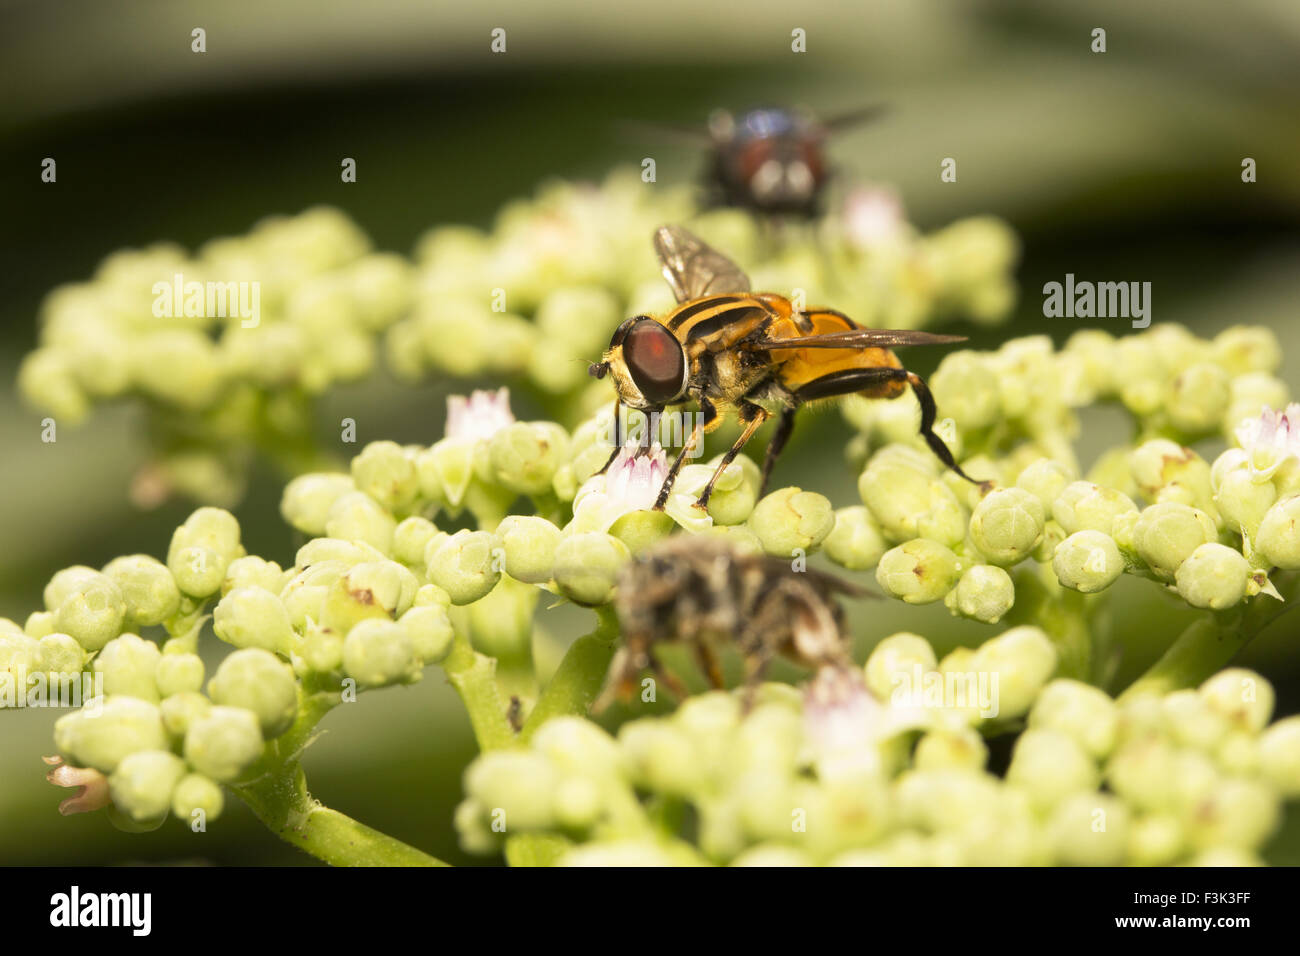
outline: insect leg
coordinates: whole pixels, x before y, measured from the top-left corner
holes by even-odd
[[[770,474],[778,457],[788,440],[792,432],[796,408],[789,408],[782,411],[775,430],[766,452],[758,497],[762,497],[765,492]]]
[[[744,404],[740,410],[740,419],[746,426],[730,450],[726,453],[698,499],[693,506],[702,509],[706,508],[716,482],[724,470],[735,458],[743,447],[770,415],[765,409],[753,404]]]
[[[725,681],[720,662],[717,656],[710,647],[701,641],[697,641],[694,646],[694,654],[699,665],[707,677],[711,686],[715,689],[725,689]]]
[[[705,432],[718,416],[717,409],[706,399],[700,398],[702,417],[695,425],[690,436],[673,463],[657,497],[653,510],[662,512],[666,504],[673,485],[685,459],[702,439]]]
[[[921,409],[920,433],[936,456],[948,467],[965,480],[980,487],[983,492],[992,488],[992,481],[977,481],[965,473],[956,463],[951,452],[941,438],[932,430],[937,414],[937,409],[932,395],[924,381],[914,373],[906,371],[906,377],[918,399]]]
[[[596,474],[604,474],[614,462],[622,448],[623,438],[621,423],[621,400],[616,398],[615,402],[613,423],[614,435],[614,449],[604,465]]]

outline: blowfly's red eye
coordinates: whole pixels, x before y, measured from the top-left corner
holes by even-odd
[[[686,364],[684,352],[680,343],[665,327],[651,319],[644,319],[637,322],[629,329],[623,342],[623,357],[633,380],[647,401],[657,404],[665,404],[678,398],[684,389],[686,376]]]

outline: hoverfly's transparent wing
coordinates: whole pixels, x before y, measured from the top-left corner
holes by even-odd
[[[810,348],[843,349],[892,348],[901,346],[950,344],[965,341],[967,337],[930,333],[921,331],[873,329],[862,328],[809,336],[786,338],[769,338],[752,341],[747,343],[751,348],[770,349]]]
[[[821,120],[820,125],[828,131],[837,131],[876,120],[889,111],[886,104],[874,104],[868,106],[833,115]]]
[[[751,287],[749,279],[735,263],[680,226],[662,226],[655,232],[654,245],[665,277],[672,289],[678,304],[711,295],[749,292]]]

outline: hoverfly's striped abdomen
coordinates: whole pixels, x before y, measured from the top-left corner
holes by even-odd
[[[762,296],[744,294],[712,296],[686,303],[670,314],[663,324],[686,346],[688,354],[695,355],[702,351],[717,352],[732,348],[752,333],[763,330],[774,315]]]

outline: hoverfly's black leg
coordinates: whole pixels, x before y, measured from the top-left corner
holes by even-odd
[[[696,423],[690,435],[673,463],[657,497],[653,510],[662,511],[666,505],[669,495],[684,461],[698,444],[703,440],[703,436],[717,417],[717,410],[707,399],[701,398],[699,402],[701,410],[701,418]]]
[[[716,482],[726,468],[736,457],[747,442],[771,414],[758,405],[747,403],[740,406],[739,415],[741,421],[745,426],[743,431],[731,448],[724,456],[693,507],[705,509]]]
[[[936,456],[948,467],[965,480],[980,487],[982,492],[986,492],[992,488],[992,481],[977,481],[965,473],[957,464],[946,444],[932,429],[937,416],[937,407],[932,395],[924,381],[914,373],[905,371],[906,379],[919,400],[921,411],[920,433]]]
[[[621,400],[616,398],[615,403],[613,423],[613,451],[602,468],[596,474],[604,474],[614,462],[622,448],[623,440],[623,431],[621,423],[621,413],[622,409]]]
[[[697,663],[707,678],[712,688],[720,690],[725,688],[725,680],[720,661],[712,649],[702,642],[697,641],[693,648]]]
[[[778,457],[782,451],[792,432],[797,406],[782,411],[765,455],[759,492],[760,499],[765,493],[770,474]]]
[[[664,669],[663,664],[651,653],[649,669],[655,678],[664,684],[679,701],[684,701],[690,696],[688,688],[676,677]]]

